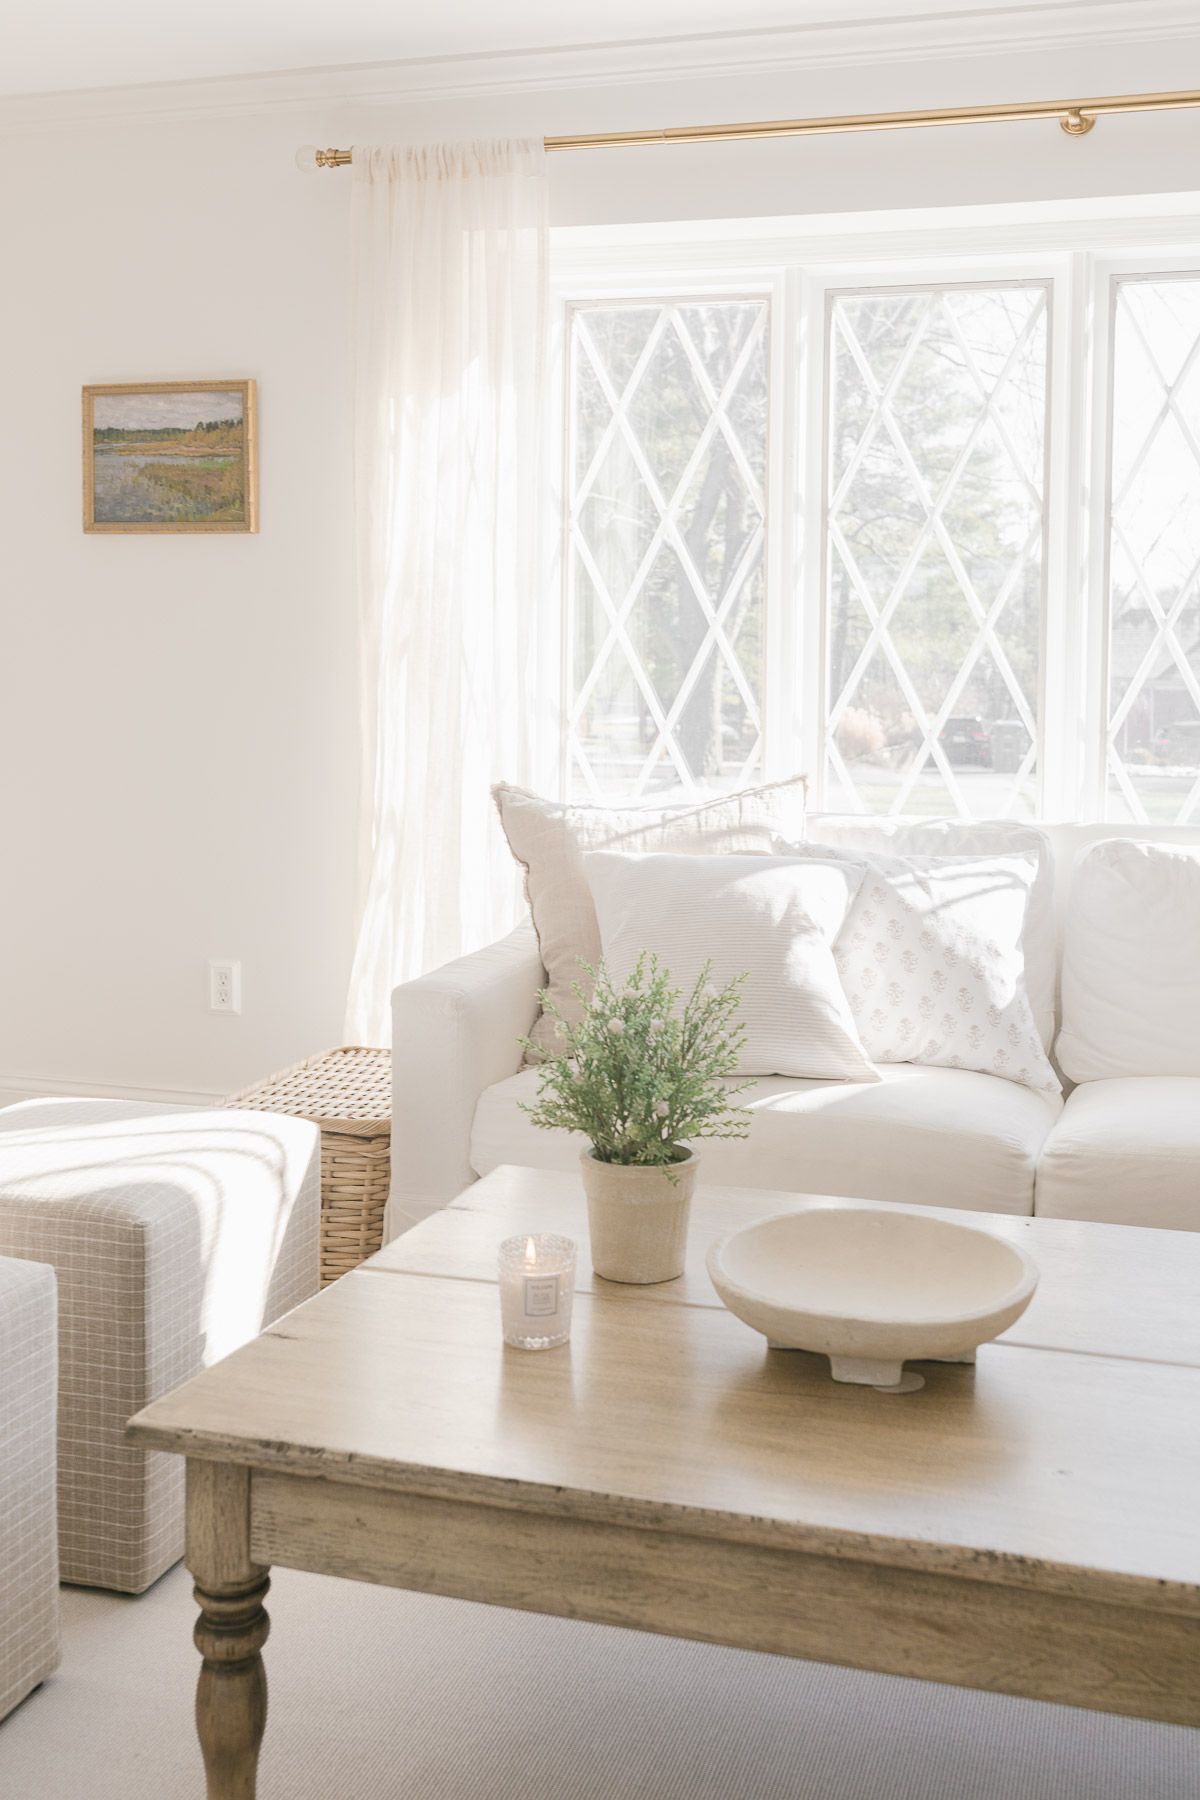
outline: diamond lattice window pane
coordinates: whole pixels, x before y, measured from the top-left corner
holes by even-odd
[[[1200,276],[1121,281],[1117,289],[1114,326],[1108,656],[1108,816],[1114,820],[1180,824],[1200,819]]]
[[[571,486],[567,553],[569,669],[568,780],[570,791],[612,800],[734,786],[761,770],[763,564],[768,433],[768,302],[738,299],[659,304],[597,303],[572,312],[570,360]]]
[[[827,682],[825,804],[872,812],[956,812],[968,818],[1035,810],[1038,775],[1047,342],[1046,290],[1038,284],[835,295],[830,328],[826,598]]]

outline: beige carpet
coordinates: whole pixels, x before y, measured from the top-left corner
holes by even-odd
[[[1200,1792],[1200,1733],[411,1595],[279,1570],[272,1585],[271,1704],[259,1800],[1193,1800]],[[189,1640],[193,1611],[186,1574],[178,1568],[138,1601],[64,1589],[65,1656],[60,1672],[0,1726],[0,1794],[6,1800],[199,1800],[203,1790],[190,1719],[196,1657]]]

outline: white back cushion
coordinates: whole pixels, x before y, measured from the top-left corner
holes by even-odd
[[[1073,874],[1067,910],[1062,977],[1063,1021],[1056,1049],[1062,1071],[1076,1083],[1125,1076],[1200,1075],[1200,852],[1114,838],[1095,845],[1080,857]]]
[[[1036,872],[1029,898],[1022,939],[1026,990],[1042,1045],[1048,1051],[1054,1039],[1057,956],[1054,895],[1055,887],[1054,860],[1050,840],[1037,827],[1004,820],[971,822],[948,819],[869,818],[861,815],[809,814],[805,836],[816,843],[844,850],[919,857],[974,856],[1027,856],[1036,862]]]
[[[575,1021],[581,1010],[571,984],[587,981],[579,959],[595,965],[602,953],[595,910],[583,866],[584,854],[609,847],[634,852],[768,854],[775,834],[802,837],[806,784],[803,776],[685,805],[621,809],[556,802],[503,782],[491,790],[512,854],[524,869],[525,887],[552,1000],[565,1018]],[[529,1035],[544,1050],[554,1049],[553,1022],[542,1014]]]
[[[711,982],[720,987],[745,970],[737,1021],[746,1032],[737,1072],[858,1081],[879,1079],[864,1051],[837,974],[831,949],[866,872],[861,865],[804,858],[745,856],[632,855],[602,851],[585,856],[584,865],[596,909],[606,968],[616,983],[624,981],[642,951],[653,952],[687,997],[706,962],[711,961]]]

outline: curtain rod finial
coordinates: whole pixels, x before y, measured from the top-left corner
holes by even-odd
[[[312,145],[304,145],[296,152],[295,163],[306,174],[322,168],[329,168],[349,165],[352,161],[352,150],[334,148],[322,149]]]

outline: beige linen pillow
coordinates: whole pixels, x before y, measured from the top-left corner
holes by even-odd
[[[504,782],[491,790],[510,849],[525,873],[525,890],[538,938],[550,996],[565,1018],[574,1022],[582,1010],[570,984],[586,980],[578,959],[597,964],[602,954],[597,916],[584,871],[583,855],[600,850],[694,854],[771,854],[774,836],[802,837],[807,783],[802,775],[786,781],[683,805],[618,809],[551,801]],[[542,1015],[530,1034],[536,1046],[554,1048],[552,1021]]]

